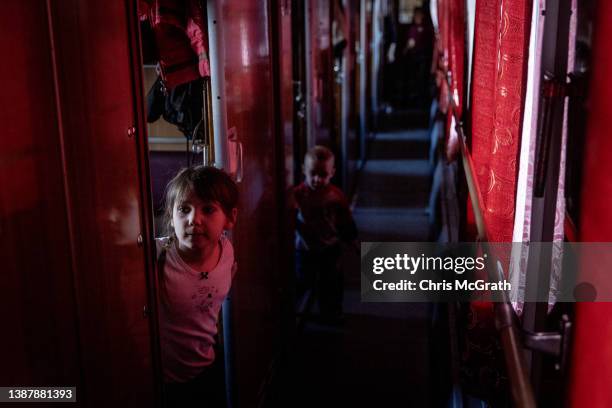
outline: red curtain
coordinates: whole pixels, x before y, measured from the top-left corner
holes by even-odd
[[[529,33],[531,21],[531,0],[477,0],[476,5],[471,102],[471,149],[477,181],[481,190],[483,202],[481,203],[489,240],[493,242],[512,242],[516,184],[518,172],[517,162],[520,149],[520,134],[527,66]],[[466,347],[463,352],[464,386],[467,392],[494,402],[507,386],[504,380],[504,361],[494,324],[492,304],[487,302],[472,302],[467,313]],[[474,231],[474,217],[468,202],[467,231]]]
[[[612,242],[612,162],[609,155],[612,150],[612,138],[610,138],[610,118],[612,110],[612,55],[610,51],[609,40],[612,36],[612,2],[603,0],[597,2],[597,11],[595,15],[594,49],[589,99],[589,113],[586,138],[580,224],[580,240],[587,242]],[[612,303],[577,303],[576,308],[576,322],[572,364],[570,401],[572,407],[612,407],[612,345],[610,341],[612,335]],[[581,272],[588,282],[588,270],[584,269]]]
[[[463,106],[464,74],[465,48],[465,0],[447,0],[443,3],[445,7],[443,25],[444,29],[443,34],[445,38],[446,48],[445,57],[451,76],[449,92],[453,102],[457,116],[461,118]],[[447,117],[447,130],[445,133],[447,137],[446,148],[446,156],[449,161],[454,160],[459,151],[459,143],[456,132],[451,128],[452,124],[451,119],[452,112],[449,111]]]
[[[441,75],[438,79],[438,85],[440,89],[439,107],[442,112],[447,114],[445,150],[447,159],[451,161],[455,158],[459,150],[459,146],[454,133],[450,131],[452,112],[449,108],[448,103],[449,94],[453,98],[457,113],[460,117],[462,111],[463,99],[464,77],[465,33],[465,2],[461,0],[439,0],[437,4],[439,25],[438,42],[437,46],[439,51],[437,64],[440,71],[437,75]],[[451,76],[451,82],[449,88],[445,76],[448,71]]]
[[[490,242],[512,242],[518,153],[520,148],[520,135],[526,77],[531,6],[531,1],[519,0],[480,0],[476,4],[472,100],[472,132],[471,147],[477,179],[483,196],[483,211]]]
[[[449,59],[449,64],[452,75],[451,80],[451,95],[454,99],[455,103],[458,108],[458,113],[461,114],[463,106],[464,72],[465,50],[465,29],[466,25],[465,20],[465,0],[449,0],[449,17],[448,21],[449,27],[448,33]]]

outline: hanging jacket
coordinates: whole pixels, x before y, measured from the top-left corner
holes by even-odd
[[[204,8],[199,0],[153,0],[149,9],[149,17],[154,34],[157,47],[162,78],[167,89],[171,90],[178,85],[187,83],[201,77],[210,76],[210,70],[207,47],[208,44]]]
[[[152,123],[159,119],[162,115],[166,121],[177,126],[187,139],[192,139],[195,128],[202,119],[203,98],[202,97],[202,81],[200,78],[190,82],[178,85],[171,90],[166,90],[159,76],[147,95],[147,122]]]

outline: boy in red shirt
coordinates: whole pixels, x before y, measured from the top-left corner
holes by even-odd
[[[344,193],[330,182],[335,172],[334,155],[327,147],[315,146],[306,153],[303,166],[305,181],[293,188],[293,197],[297,213],[296,232],[296,261],[299,297],[309,288],[313,288],[317,296],[321,317],[328,321],[339,321],[342,316],[343,277],[339,262],[342,251],[342,243],[351,244],[357,238],[357,230]]]

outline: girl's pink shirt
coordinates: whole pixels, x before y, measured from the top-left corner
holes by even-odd
[[[168,238],[157,238],[156,242],[158,254],[167,245],[166,256],[163,269],[164,288],[160,285],[160,296],[162,300],[159,310],[159,320],[162,361],[165,382],[185,382],[195,377],[214,361],[215,355],[213,347],[217,330],[217,324],[220,308],[229,291],[235,265],[233,248],[226,236],[220,238],[221,252],[218,264],[211,271],[201,271],[193,269],[182,260],[173,244],[168,246]]]

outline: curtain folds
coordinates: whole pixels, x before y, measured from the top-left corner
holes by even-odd
[[[511,242],[513,234],[515,195],[518,170],[517,166],[520,141],[521,120],[523,116],[523,102],[525,93],[529,30],[531,22],[531,2],[522,0],[484,0],[477,2],[476,9],[472,119],[472,135],[471,146],[477,178],[483,195],[484,218],[491,242]]]
[[[470,146],[477,179],[482,195],[482,208],[489,241],[494,242],[511,242],[513,232],[519,156],[525,92],[529,41],[532,9],[530,0],[476,0],[471,89],[471,133]],[[468,392],[494,402],[504,398],[504,393],[507,387],[504,371],[503,355],[495,328],[492,304],[487,302],[471,302],[467,311],[466,349],[463,354],[462,369],[465,387]],[[468,201],[467,230],[473,229],[473,218]],[[501,261],[507,275],[509,256]]]
[[[539,97],[542,43],[545,15],[541,12],[544,8],[545,0],[538,0],[532,14],[532,30],[530,34],[530,40],[528,60],[528,67],[525,102],[525,108],[523,114],[523,126],[521,140],[519,167],[517,182],[517,191],[513,237],[512,242],[530,242],[532,197],[539,105]],[[512,285],[510,296],[512,302],[518,314],[522,314],[525,280],[528,257],[528,246],[515,246],[512,250],[512,256],[509,268],[509,278]]]
[[[459,118],[462,114],[464,101],[465,51],[465,47],[466,35],[465,37],[466,6],[464,0],[443,0],[438,3],[438,12],[441,17],[440,35],[444,52],[443,67],[450,72],[450,88],[444,83],[445,90],[442,93],[444,98],[448,98],[449,92]],[[452,127],[451,113],[450,109],[447,114],[446,126],[447,130],[445,133],[446,137],[445,150],[447,161],[451,162],[457,157],[460,147],[456,132]]]
[[[537,124],[539,113],[539,98],[542,45],[543,31],[545,19],[545,0],[538,0],[537,5],[532,14],[532,28],[529,57],[527,87],[523,120],[522,141],[519,164],[519,172],[518,176],[515,219],[513,237],[513,242],[530,242],[532,197],[535,154],[535,146],[537,135]],[[566,99],[564,110],[559,176],[553,242],[561,244],[564,240],[565,198],[565,179],[568,109],[568,103]],[[521,314],[523,309],[524,289],[529,250],[527,246],[513,248],[512,258],[510,266],[510,280],[512,284],[511,299],[517,313]],[[554,245],[553,250],[551,268],[549,302],[550,308],[554,305],[561,280],[563,254],[561,245]],[[568,59],[567,70],[568,74],[573,71],[574,67],[577,14],[577,0],[572,0],[572,9],[568,41]]]

